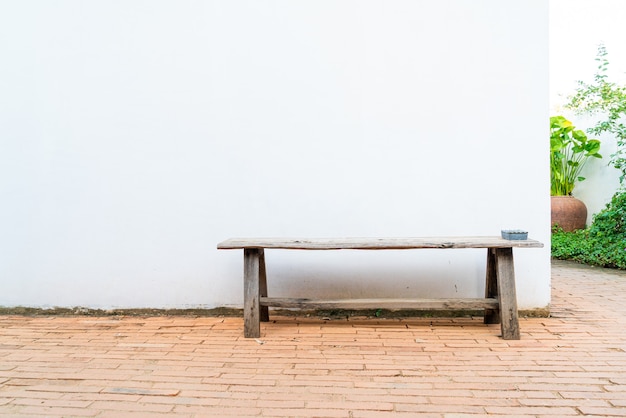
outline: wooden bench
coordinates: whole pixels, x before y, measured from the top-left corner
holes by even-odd
[[[398,310],[402,309],[421,310],[484,310],[484,324],[501,324],[502,339],[520,339],[514,271],[513,248],[541,248],[543,244],[534,240],[506,240],[499,237],[428,237],[424,238],[353,238],[327,239],[245,238],[237,238],[229,239],[218,244],[217,249],[244,249],[244,337],[260,338],[260,321],[269,322],[268,307],[299,308],[346,309],[376,308]],[[412,249],[487,249],[487,257],[485,298],[445,299],[365,299],[315,300],[303,298],[276,298],[268,297],[264,249],[316,250],[389,250]]]

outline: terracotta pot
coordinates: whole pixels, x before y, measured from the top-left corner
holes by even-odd
[[[584,203],[578,199],[572,196],[551,196],[551,223],[553,227],[557,225],[567,232],[571,232],[578,229],[584,229],[586,225],[587,213],[587,209]]]

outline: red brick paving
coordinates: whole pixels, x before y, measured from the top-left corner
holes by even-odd
[[[496,417],[597,417],[626,416],[626,274],[618,271],[590,268],[563,262],[554,262],[552,318],[525,318],[521,320],[521,341],[506,341],[499,338],[499,325],[482,325],[482,318],[433,318],[378,319],[356,318],[329,321],[302,317],[275,317],[271,323],[262,325],[261,339],[245,339],[242,335],[243,319],[210,317],[38,317],[0,316],[0,415],[16,417],[293,417],[396,418],[420,416],[445,418]]]

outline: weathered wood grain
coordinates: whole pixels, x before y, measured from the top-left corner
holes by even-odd
[[[498,293],[496,263],[496,249],[490,248],[487,251],[486,282],[485,285],[485,298],[498,298]],[[484,324],[496,324],[501,322],[499,308],[497,309],[486,309],[484,315]]]
[[[259,284],[260,262],[260,256],[261,250],[257,249],[244,249],[244,336],[250,338],[256,338],[260,337],[260,306],[259,302],[260,296]]]
[[[428,248],[437,249],[470,248],[543,248],[543,243],[533,240],[506,240],[496,236],[477,236],[475,237],[446,237],[366,238],[232,238],[218,244],[217,249],[237,249],[254,248],[277,249],[326,250],[350,249],[377,250],[408,249],[424,249]]]
[[[520,340],[520,335],[515,282],[513,252],[511,248],[496,249],[497,290],[500,307],[502,338],[506,340]]]
[[[405,309],[416,310],[466,310],[497,309],[498,305],[498,300],[494,298],[482,299],[484,298],[467,298],[461,299],[457,298],[427,299],[391,299],[383,298],[361,299],[317,299],[295,298],[280,298],[260,297],[260,304],[264,306],[287,308],[314,309],[376,309],[399,310]]]
[[[244,249],[244,336],[258,338],[260,334],[260,321],[269,321],[268,307],[334,309],[381,309],[398,310],[402,309],[425,310],[485,310],[485,324],[501,322],[502,339],[520,339],[513,258],[513,248],[541,248],[544,244],[533,240],[505,240],[499,237],[425,237],[420,238],[233,238],[218,244],[218,249]],[[456,248],[486,248],[488,253],[487,260],[485,298],[443,299],[339,299],[273,298],[268,297],[265,257],[265,248],[272,249],[322,250],[352,249],[357,250],[445,249]]]
[[[259,294],[262,298],[268,296],[266,271],[265,258],[264,250],[259,248]],[[269,322],[269,312],[267,306],[260,306],[259,314],[261,322]]]

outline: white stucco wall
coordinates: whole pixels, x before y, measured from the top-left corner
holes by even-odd
[[[501,228],[526,228],[532,237],[549,244],[549,187],[546,121],[548,117],[548,13],[546,1],[517,2],[456,0],[440,1],[73,1],[2,2],[0,6],[0,182],[0,306],[133,308],[242,306],[242,252],[215,250],[217,242],[233,236],[378,236],[497,235]],[[267,252],[269,285],[273,295],[482,296],[486,255],[481,250],[403,252]],[[519,306],[524,309],[543,308],[550,302],[549,247],[515,251]]]

